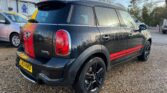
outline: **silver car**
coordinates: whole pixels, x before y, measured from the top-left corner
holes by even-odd
[[[161,29],[162,33],[165,34],[167,33],[167,19],[164,19],[162,24]]]
[[[18,47],[20,44],[20,37],[19,39],[20,30],[25,23],[27,23],[27,18],[24,16],[16,13],[8,12],[0,12],[0,41],[6,41],[11,43],[14,47]]]

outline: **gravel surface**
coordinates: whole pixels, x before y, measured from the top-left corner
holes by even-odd
[[[152,31],[153,37],[154,40],[150,57],[148,61],[149,62],[140,62],[135,59],[125,63],[112,68],[107,74],[106,80],[102,90],[101,93],[166,93],[167,89],[167,47],[167,41],[164,43],[161,38],[163,38],[163,40],[167,39],[167,34],[165,38],[165,36],[155,31]],[[41,85],[36,85],[31,83],[23,78],[15,67],[15,55],[16,49],[11,47],[10,45],[6,43],[0,42],[0,93],[72,93],[74,92],[71,87],[57,87]]]

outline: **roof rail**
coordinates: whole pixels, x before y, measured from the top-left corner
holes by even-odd
[[[113,3],[117,6],[119,6],[126,9],[127,8],[123,5],[119,3]]]
[[[113,1],[109,1],[109,0],[87,0],[87,1],[96,1],[96,2],[102,2],[102,3],[106,3],[106,4],[113,4],[117,6],[119,6],[126,9],[126,7],[123,5],[119,3],[115,3]],[[77,0],[76,0],[77,1]],[[78,1],[79,1],[79,0]]]

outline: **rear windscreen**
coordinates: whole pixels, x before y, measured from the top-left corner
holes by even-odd
[[[46,4],[42,4],[38,9],[38,12],[36,16],[36,18],[35,18],[38,23],[46,23],[59,24],[63,24],[67,23],[68,16],[70,9],[71,6],[67,4],[61,3],[44,3]]]

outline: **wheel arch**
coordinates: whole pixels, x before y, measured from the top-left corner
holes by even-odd
[[[106,68],[107,72],[110,68],[110,60],[109,53],[107,49],[108,48],[104,48],[106,47],[102,45],[95,45],[87,49],[77,58],[75,62],[72,66],[70,70],[70,74],[69,77],[73,77],[71,79],[73,78],[73,83],[75,83],[83,68],[88,61],[89,60],[93,57],[98,57],[102,58],[105,63],[107,70]]]
[[[152,44],[152,39],[150,37],[147,41],[151,42],[149,43]]]
[[[19,33],[14,31],[15,32],[10,33],[9,38],[10,41],[13,34],[18,34],[19,36]]]

